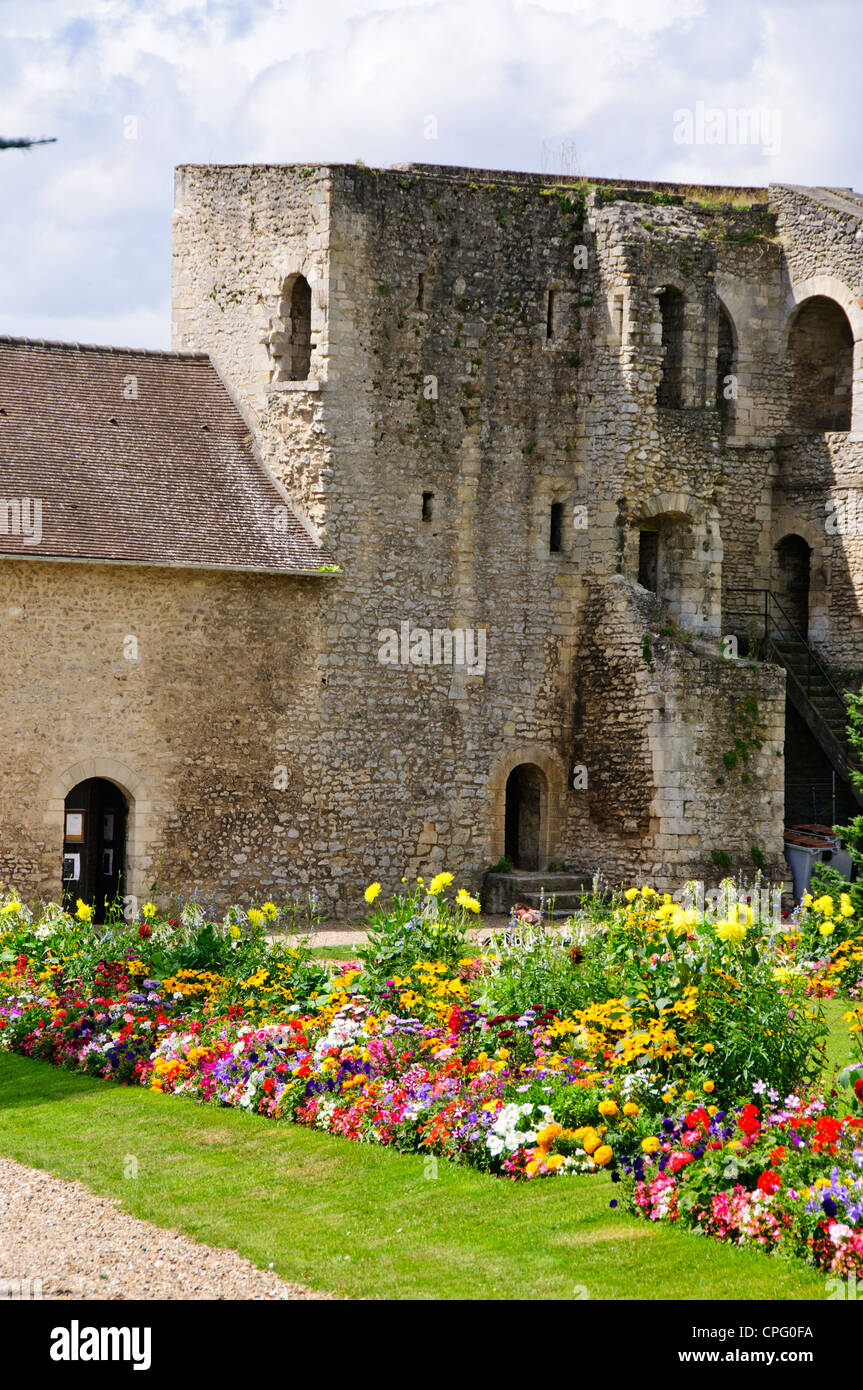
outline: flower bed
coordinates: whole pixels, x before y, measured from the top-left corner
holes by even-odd
[[[291,1121],[361,1141],[439,1155],[514,1179],[531,1180],[608,1171],[633,1210],[652,1220],[683,1221],[709,1235],[793,1251],[833,1271],[863,1268],[860,1075],[852,1069],[845,1102],[818,1092],[825,1029],[816,975],[827,968],[846,981],[858,978],[857,927],[844,902],[820,899],[780,932],[770,931],[751,907],[731,902],[718,922],[644,889],[588,904],[563,936],[539,930],[503,937],[479,955],[465,932],[478,903],[463,891],[448,905],[451,875],[443,874],[381,908],[377,884],[366,895],[374,911],[362,960],[337,968],[316,960],[310,949],[268,943],[264,933],[284,922],[284,912],[271,902],[211,923],[193,906],[169,918],[147,903],[139,921],[94,928],[82,903],[75,918],[52,905],[36,917],[11,895],[0,908],[0,1040],[8,1049],[93,1075]],[[848,1026],[859,1041],[863,1006],[848,1008]]]

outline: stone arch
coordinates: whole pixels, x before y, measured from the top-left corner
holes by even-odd
[[[65,795],[80,783],[93,778],[102,778],[117,785],[127,801],[126,849],[127,893],[140,896],[145,892],[145,872],[150,863],[149,845],[151,806],[147,781],[121,760],[99,754],[77,762],[49,780],[42,787],[40,799],[44,808],[43,823],[56,846],[57,880],[59,886],[64,829]]]
[[[313,268],[292,259],[276,278],[265,301],[269,306],[270,317],[266,320],[262,340],[267,350],[271,385],[308,381],[312,373],[312,353],[320,341],[322,329],[320,282]]]
[[[779,620],[783,627],[783,636],[787,638],[808,637],[811,563],[813,548],[797,530],[785,534],[774,547],[776,593],[781,606]]]
[[[789,417],[790,428],[799,430],[802,417],[804,432],[818,432],[823,429],[863,430],[863,313],[855,295],[841,280],[829,275],[818,275],[793,285],[787,300],[787,314],[783,332],[783,344],[791,375]],[[809,338],[809,348],[816,349],[819,330],[823,338],[821,354],[816,353],[816,373],[801,352],[801,339]],[[830,313],[835,356],[826,355],[824,349],[831,339]],[[844,343],[839,340],[844,321],[846,335]]]
[[[533,766],[543,774],[545,781],[545,801],[541,811],[538,850],[539,869],[544,870],[558,848],[564,791],[567,779],[564,764],[558,755],[539,745],[524,745],[509,751],[496,761],[489,779],[487,797],[490,826],[491,857],[494,862],[503,856],[506,846],[506,787],[511,774],[521,766]]]
[[[830,548],[825,532],[816,524],[795,514],[792,508],[786,505],[779,508],[774,516],[770,531],[770,587],[775,592],[779,589],[778,560],[778,548],[784,538],[790,535],[796,535],[806,542],[810,551],[808,621],[808,639],[813,642],[825,641],[828,635],[830,614],[830,596],[825,569],[825,560]]]
[[[684,492],[665,492],[655,494],[642,505],[635,519],[639,542],[638,577],[642,583],[647,537],[655,537],[656,585],[651,586],[665,609],[682,629],[696,629],[712,637],[721,633],[721,596],[723,549],[717,508]]]

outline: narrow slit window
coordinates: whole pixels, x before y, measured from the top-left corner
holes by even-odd
[[[562,549],[562,538],[564,505],[560,502],[551,503],[549,529],[549,549],[551,553],[560,553]]]
[[[433,504],[434,494],[431,492],[424,492],[422,495],[422,518],[423,522],[430,522],[433,518]]]
[[[639,534],[638,583],[644,588],[654,593],[658,593],[659,533],[654,530],[642,530]]]
[[[425,273],[419,273],[418,280],[416,306],[419,310],[425,309]]]
[[[551,340],[554,338],[555,316],[555,291],[549,288],[547,296],[546,340]]]

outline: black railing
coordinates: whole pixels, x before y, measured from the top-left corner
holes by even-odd
[[[758,608],[744,614],[728,614],[732,617],[749,617],[756,616],[763,625],[763,637],[775,647],[778,641],[789,640],[787,634],[806,651],[806,676],[805,693],[810,696],[813,670],[845,708],[845,696],[835,684],[827,669],[795,622],[789,615],[778,596],[768,589],[745,588],[729,588],[727,592],[763,597],[763,604],[759,603]],[[778,622],[771,611],[772,604],[782,616],[784,625]],[[781,661],[782,665],[787,667],[789,663]]]

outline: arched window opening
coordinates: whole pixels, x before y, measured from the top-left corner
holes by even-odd
[[[736,348],[734,328],[731,318],[724,306],[721,302],[718,307],[718,334],[716,368],[716,405],[722,419],[723,427],[727,427],[732,417],[733,404],[737,397],[736,362]]]
[[[839,304],[825,296],[814,296],[804,302],[794,318],[788,344],[791,373],[790,425],[801,433],[850,430],[852,409],[853,333],[847,316]]]
[[[680,408],[682,404],[684,313],[685,300],[682,292],[669,285],[658,297],[662,327],[661,340],[664,352],[661,378],[657,390],[657,405],[668,408]]]
[[[776,547],[777,563],[777,596],[780,606],[780,621],[784,629],[783,635],[786,640],[806,640],[808,636],[811,548],[802,536],[795,534],[789,534],[782,538]]]
[[[290,334],[291,344],[290,367],[290,380],[304,380],[309,376],[311,353],[311,288],[304,276],[297,276],[292,287],[290,302]]]

